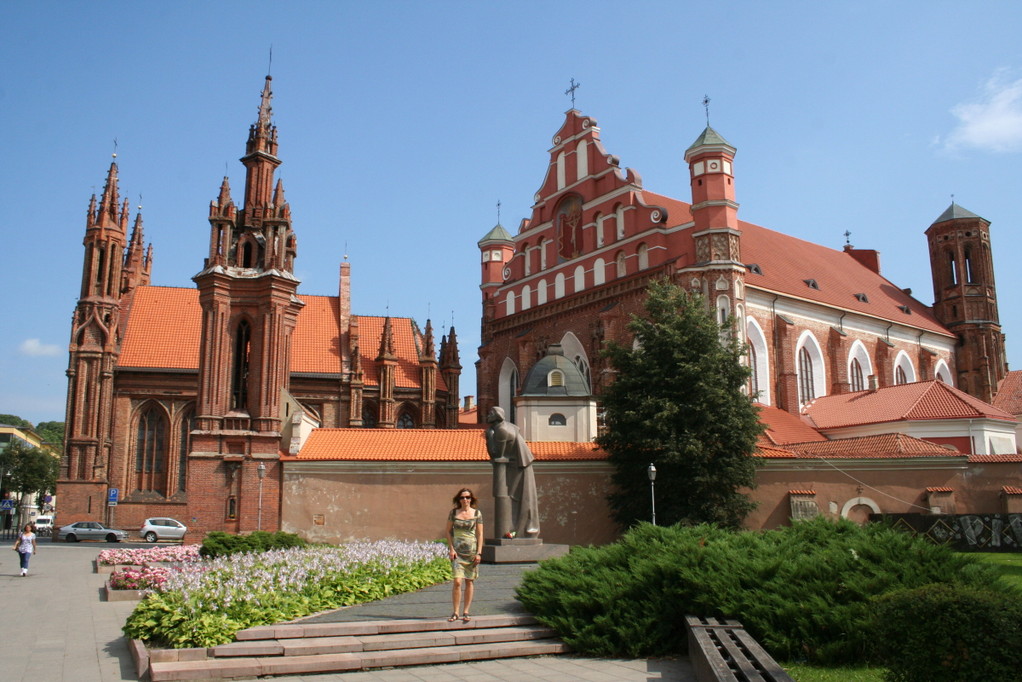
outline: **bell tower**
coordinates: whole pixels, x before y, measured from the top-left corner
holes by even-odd
[[[243,207],[234,204],[228,179],[223,179],[218,196],[209,206],[210,243],[203,270],[194,276],[202,312],[196,423],[189,460],[189,478],[201,476],[222,482],[226,504],[221,511],[224,500],[211,500],[213,507],[192,508],[200,529],[253,530],[254,510],[240,508],[250,503],[251,495],[242,496],[258,472],[276,484],[278,455],[280,448],[283,392],[288,389],[292,338],[302,304],[297,297],[298,280],[292,272],[297,246],[282,182],[274,182],[274,172],[281,162],[277,155],[277,130],[271,119],[271,76],[266,77],[255,123],[250,126],[245,155],[240,159],[246,169]],[[263,528],[276,528],[277,495],[268,491],[271,508],[262,508]]]
[[[934,292],[933,311],[940,322],[957,335],[958,343],[955,354],[957,387],[986,402],[992,401],[998,383],[1007,373],[1004,339],[999,321],[988,221],[953,203],[925,232],[928,241]]]

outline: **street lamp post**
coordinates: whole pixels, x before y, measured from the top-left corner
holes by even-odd
[[[260,463],[257,468],[258,478],[259,478],[258,501],[257,530],[261,530],[263,490],[263,480],[266,475],[266,467],[264,463]]]
[[[657,472],[655,467],[651,462],[647,469],[647,474],[650,482],[651,494],[652,525],[656,526],[655,499],[655,480]]]

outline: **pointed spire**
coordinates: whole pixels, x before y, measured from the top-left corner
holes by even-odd
[[[140,250],[144,239],[143,235],[144,231],[141,207],[139,207],[139,210],[136,216],[132,230],[129,249],[133,250],[138,249]]]
[[[223,209],[225,207],[233,203],[231,196],[229,180],[228,176],[225,175],[222,182],[217,202],[219,208]]]
[[[455,367],[460,368],[460,356],[457,341],[455,328],[452,324],[447,340],[449,360],[446,364],[451,367]]]
[[[98,207],[97,222],[105,223],[109,226],[113,226],[117,224],[119,203],[118,172],[117,164],[114,160],[110,165],[104,187],[103,193]]]
[[[426,359],[434,359],[435,355],[435,343],[432,325],[430,319],[427,319],[424,335],[423,356]]]
[[[391,360],[395,359],[392,323],[389,314],[385,319],[383,331],[381,337],[379,351],[377,360]]]
[[[272,76],[267,75],[265,79],[264,86],[258,111],[258,118],[257,123],[260,127],[269,126],[271,121],[272,111],[271,103],[272,97],[272,91],[270,87]]]
[[[277,209],[281,208],[286,202],[282,180],[283,179],[278,178],[274,191],[272,203]]]

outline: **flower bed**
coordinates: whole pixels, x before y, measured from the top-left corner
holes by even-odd
[[[450,571],[446,547],[438,543],[382,541],[351,543],[341,547],[295,548],[248,554],[237,554],[185,565],[166,576],[162,583],[145,597],[128,619],[123,631],[127,636],[170,648],[207,647],[231,641],[235,632],[244,628],[286,621],[320,611],[374,600],[400,593],[412,591],[447,580]]]
[[[199,561],[199,545],[176,546],[158,546],[150,548],[126,549],[112,549],[102,550],[97,557],[97,566],[126,565],[143,566],[147,564],[159,562],[188,563]]]

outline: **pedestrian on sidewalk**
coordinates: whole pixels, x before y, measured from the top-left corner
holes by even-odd
[[[449,513],[446,536],[449,544],[449,557],[452,563],[453,583],[452,593],[453,611],[447,621],[452,622],[460,619],[466,624],[471,621],[470,609],[474,594],[474,581],[478,576],[484,532],[481,512],[477,508],[477,500],[469,488],[461,488],[453,499],[454,507]],[[460,610],[462,599],[464,593],[464,609]]]
[[[27,523],[24,527],[23,531],[16,540],[13,549],[19,554],[21,570],[20,576],[24,577],[27,576],[30,557],[37,551],[36,538],[33,524]]]

